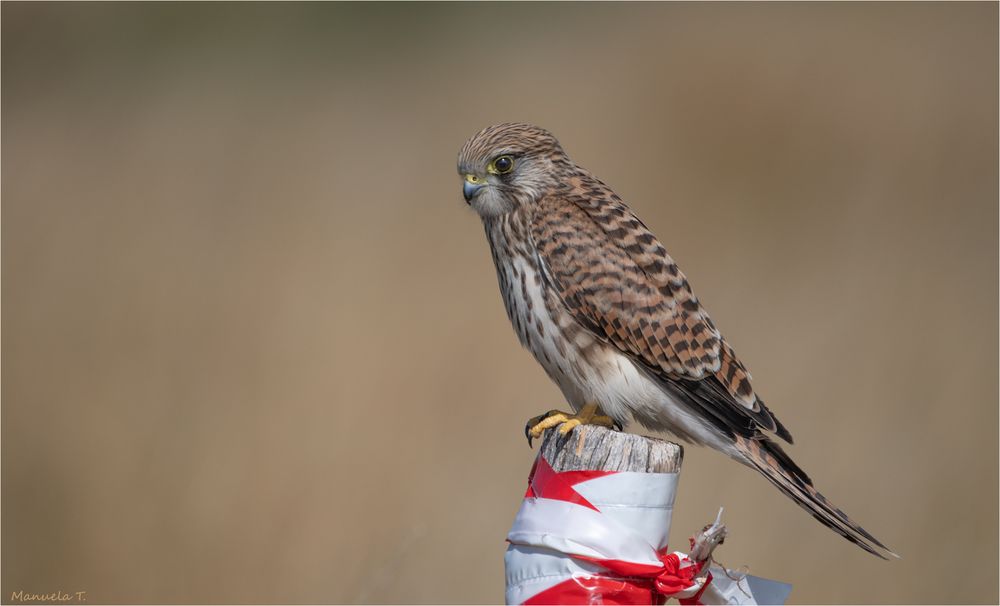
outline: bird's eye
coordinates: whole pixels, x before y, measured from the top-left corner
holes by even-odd
[[[512,157],[508,155],[504,155],[498,157],[491,162],[490,168],[493,169],[489,172],[493,172],[496,174],[505,174],[511,172],[514,166],[514,161]]]

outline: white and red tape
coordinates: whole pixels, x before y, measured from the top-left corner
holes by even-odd
[[[531,472],[528,490],[507,538],[509,544],[506,557],[506,604],[661,604],[674,597],[682,604],[736,604],[783,603],[790,589],[788,585],[713,568],[701,574],[704,563],[692,561],[685,553],[667,551],[667,542],[678,476],[674,473],[653,473],[586,471],[556,472],[540,454]]]

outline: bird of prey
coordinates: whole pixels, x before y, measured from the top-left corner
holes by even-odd
[[[868,552],[883,558],[896,555],[816,491],[809,477],[786,453],[778,441],[792,442],[791,434],[753,390],[750,373],[709,317],[686,278],[655,236],[611,188],[572,161],[552,134],[531,124],[509,123],[487,127],[464,143],[457,162],[465,200],[480,216],[489,242],[505,308],[521,344],[530,350],[576,413],[552,411],[528,421],[529,440],[556,425],[564,433],[583,422],[622,428],[630,416],[648,429],[666,432],[690,443],[709,446],[756,470],[820,522]]]

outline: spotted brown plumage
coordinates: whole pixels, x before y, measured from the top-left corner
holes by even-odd
[[[750,374],[707,314],[681,270],[654,235],[607,185],[571,161],[553,135],[540,128],[526,124],[500,124],[484,129],[466,142],[458,157],[467,202],[480,214],[489,241],[505,308],[520,342],[529,349],[575,410],[597,408],[621,425],[631,417],[648,428],[669,432],[685,440],[715,448],[758,471],[822,523],[876,556],[891,551],[816,492],[809,477],[792,461],[775,440],[793,441],[788,431],[753,390]]]

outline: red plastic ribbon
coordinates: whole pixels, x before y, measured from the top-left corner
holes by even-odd
[[[657,593],[651,583],[634,580],[627,580],[599,574],[585,577],[576,577],[568,579],[533,596],[523,603],[528,605],[563,604],[591,604],[596,603],[616,605],[665,604],[667,598]]]
[[[694,578],[702,567],[698,562],[682,568],[680,560],[675,553],[661,555],[662,567],[654,572],[649,566],[613,560],[601,560],[578,556],[570,557],[598,564],[608,569],[610,573],[602,573],[585,577],[573,577],[533,596],[524,603],[530,605],[553,604],[584,604],[597,603],[621,605],[664,604],[667,598],[690,588],[694,583]],[[712,580],[709,573],[703,586],[694,596],[679,599],[680,604],[687,606],[699,605],[701,595]],[[599,601],[595,601],[595,596],[599,597]]]

